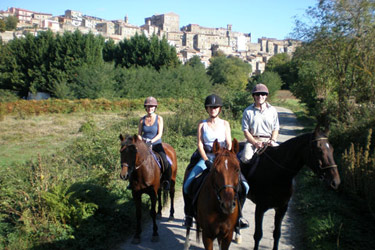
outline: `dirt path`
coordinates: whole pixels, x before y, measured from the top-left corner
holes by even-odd
[[[184,204],[180,191],[176,196],[175,205],[175,220],[170,222],[166,218],[169,214],[169,206],[165,207],[163,211],[163,217],[158,223],[159,228],[160,242],[151,242],[152,228],[152,224],[143,226],[143,231],[141,237],[142,242],[138,245],[131,244],[131,237],[116,250],[149,250],[158,249],[176,250],[183,249],[184,245],[186,231],[182,225],[184,216],[183,208]],[[293,209],[291,205],[283,221],[282,230],[282,234],[279,245],[279,250],[299,249],[298,245],[300,241],[292,219]],[[244,207],[244,218],[250,222],[250,227],[241,231],[242,239],[242,244],[231,243],[230,249],[242,250],[245,249],[252,249],[254,242],[253,238],[254,230],[254,219],[255,205],[249,200],[247,200]],[[280,132],[279,141],[283,142],[295,136],[302,127],[298,126],[295,115],[288,109],[276,107],[279,113],[280,125]],[[274,210],[268,210],[265,215],[263,225],[263,237],[260,243],[260,249],[272,249],[273,243],[273,226]],[[191,250],[204,249],[203,242],[196,242],[196,232],[194,228],[190,234]],[[215,249],[219,249],[216,241],[215,243]],[[147,213],[143,216],[149,216]]]

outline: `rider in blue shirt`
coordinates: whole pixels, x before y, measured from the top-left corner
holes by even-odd
[[[163,186],[165,190],[169,190],[170,186],[171,174],[171,168],[170,164],[167,159],[165,151],[163,147],[161,138],[163,133],[163,119],[160,115],[156,115],[155,112],[158,105],[157,100],[153,97],[148,97],[145,99],[144,106],[147,114],[140,119],[138,126],[138,138],[145,141],[148,146],[152,147],[152,150],[160,155],[164,163],[165,169],[162,175],[163,182]]]

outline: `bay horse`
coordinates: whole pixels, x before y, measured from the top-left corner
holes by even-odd
[[[124,137],[120,134],[121,147],[120,151],[121,157],[121,169],[120,178],[124,180],[129,180],[136,209],[136,231],[132,243],[135,244],[139,244],[141,240],[140,238],[141,232],[141,206],[142,202],[141,197],[144,192],[150,196],[151,202],[150,214],[153,221],[153,230],[152,241],[159,241],[158,228],[156,221],[157,214],[161,216],[162,205],[161,202],[161,190],[160,186],[161,176],[161,171],[156,159],[149,148],[144,141],[139,139],[137,135],[131,136],[128,135]],[[170,187],[169,191],[171,204],[170,205],[170,213],[169,218],[170,220],[174,218],[174,205],[175,183],[177,172],[177,158],[176,153],[172,146],[166,143],[162,143],[164,149],[167,155],[172,162],[171,165],[172,171]],[[158,200],[158,213],[156,213],[156,203]]]
[[[333,155],[333,148],[328,139],[328,128],[323,132],[318,125],[313,132],[301,135],[288,140],[277,147],[267,147],[262,154],[258,154],[259,160],[258,164],[255,169],[251,169],[251,162],[246,164],[241,163],[241,169],[249,184],[250,190],[247,197],[253,201],[256,205],[255,212],[255,218],[254,249],[257,250],[263,234],[262,229],[262,223],[265,211],[274,207],[275,211],[273,238],[274,238],[273,249],[277,250],[279,241],[281,234],[281,224],[288,207],[288,204],[293,192],[293,187],[292,183],[294,178],[303,166],[306,165],[329,185],[332,189],[337,189],[340,183],[340,178],[337,167]]]
[[[233,139],[231,150],[221,147],[217,140],[213,143],[213,151],[215,158],[213,165],[203,183],[197,198],[197,212],[195,217],[197,228],[197,239],[199,242],[199,235],[201,230],[205,249],[213,250],[213,241],[217,238],[221,250],[228,249],[233,237],[233,232],[239,217],[238,191],[239,185],[240,164],[236,156],[239,149],[239,145],[236,139]],[[187,228],[184,250],[188,249],[190,245],[189,241],[190,227]]]

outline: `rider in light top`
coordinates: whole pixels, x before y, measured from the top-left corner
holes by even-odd
[[[276,143],[279,132],[279,122],[277,110],[266,101],[269,93],[268,89],[265,84],[260,83],[255,85],[252,91],[252,95],[254,99],[254,103],[249,106],[245,109],[243,113],[242,124],[242,128],[246,141],[243,152],[242,151],[241,161],[245,163],[249,162],[254,154],[255,150],[263,147],[264,143],[265,143],[271,146],[278,146],[278,144]]]
[[[185,194],[189,194],[189,186],[196,176],[206,169],[211,169],[215,156],[212,152],[213,143],[217,139],[221,146],[230,150],[232,146],[231,129],[228,121],[219,118],[223,103],[220,97],[214,94],[209,96],[205,100],[205,108],[209,116],[209,118],[200,122],[198,126],[197,136],[198,142],[199,161],[195,165],[185,180],[183,190]],[[191,227],[192,223],[192,218],[194,213],[192,205],[192,201],[188,198],[188,195],[184,195],[185,203],[185,226]],[[245,189],[244,195],[245,199],[249,188],[247,183],[243,180]],[[243,227],[247,226],[245,222],[242,222]],[[195,158],[194,154],[192,158]]]
[[[144,102],[144,106],[147,114],[140,119],[138,126],[138,137],[140,140],[144,140],[149,147],[152,147],[153,150],[161,156],[164,163],[165,169],[162,175],[163,182],[163,186],[165,190],[169,190],[171,177],[171,167],[166,157],[166,154],[163,147],[161,138],[163,133],[163,119],[160,115],[156,115],[155,112],[158,105],[157,100],[153,97],[147,97]]]

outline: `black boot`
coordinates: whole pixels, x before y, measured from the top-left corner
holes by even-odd
[[[171,167],[168,162],[167,164],[167,168],[164,173],[163,176],[164,176],[163,178],[164,182],[163,180],[163,186],[164,190],[169,190],[170,188],[171,176],[172,172]]]
[[[238,196],[240,208],[240,212],[238,224],[240,229],[248,228],[249,227],[249,223],[244,219],[242,217],[243,215],[242,210],[244,206],[246,199],[246,194],[245,190],[246,190],[244,183],[243,185],[244,180],[246,183],[246,180],[242,174],[240,176],[240,189],[238,193]]]
[[[239,198],[240,207],[240,211],[239,222],[238,221],[240,229],[248,228],[249,227],[249,223],[244,219],[242,218],[243,212],[242,214],[242,210],[244,206],[244,204],[246,200],[246,195],[241,194]]]

